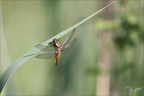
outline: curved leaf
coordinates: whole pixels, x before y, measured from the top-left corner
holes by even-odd
[[[38,48],[34,48],[19,58],[12,64],[4,71],[0,78],[0,94],[2,90],[7,81],[10,77],[22,64],[28,60],[35,54],[39,52],[41,50],[36,49]],[[55,38],[57,38],[57,39],[61,37],[71,31],[79,26],[83,23],[85,22],[100,12],[109,6],[113,3],[114,3],[114,1],[112,2],[108,5],[98,11],[84,19],[78,23],[67,29],[61,32],[55,36],[51,38],[43,43],[42,44],[42,45],[46,45],[50,42]]]

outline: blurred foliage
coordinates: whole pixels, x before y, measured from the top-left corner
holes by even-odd
[[[115,30],[113,39],[115,46],[116,44],[116,47],[122,50],[125,48],[123,47],[130,46],[132,47],[137,46],[138,43],[143,43],[144,41],[143,37],[144,37],[143,33],[144,35],[143,27],[139,24],[138,19],[138,17],[134,15],[130,15],[128,16],[123,17],[119,20],[122,20],[118,23],[117,21],[112,21],[108,20],[106,21],[102,19],[98,19],[96,22],[96,24],[97,28],[101,31],[99,32],[103,32],[105,30],[114,30],[114,32]]]
[[[140,30],[142,30],[141,26],[140,25],[139,23],[138,25],[138,18],[135,17],[137,16],[131,16],[131,15],[127,17],[123,17],[121,20],[120,24],[119,28],[120,26],[119,30],[121,30],[121,34],[120,35],[116,35],[114,39],[114,42],[116,46],[117,44],[118,48],[122,49],[126,46],[130,45],[132,47],[137,46],[137,43],[142,42],[143,42],[142,39],[143,37],[139,34],[142,34]]]
[[[112,30],[112,41],[115,48],[115,54],[113,57],[113,65],[110,71],[108,72],[110,72],[112,76],[112,81],[110,82],[113,82],[111,88],[113,88],[113,86],[117,87],[119,94],[123,95],[130,94],[121,86],[127,85],[135,87],[140,87],[144,86],[143,80],[144,80],[143,70],[144,66],[143,67],[144,61],[143,56],[144,58],[144,51],[143,53],[144,47],[144,35],[143,24],[144,24],[142,20],[143,20],[143,15],[141,12],[143,11],[142,6],[138,6],[138,2],[125,0],[121,0],[119,3],[119,8],[121,8],[115,11],[121,12],[123,13],[119,13],[119,15],[112,20],[105,20],[102,18],[97,18],[96,21],[96,27],[99,31],[100,35],[101,34],[107,30]],[[92,68],[90,72],[97,74],[98,74],[99,71],[96,69],[94,71]],[[137,92],[137,95],[135,96],[142,96],[143,92],[141,91],[142,92]],[[133,7],[129,4],[134,4],[134,8],[131,8]],[[130,7],[131,9],[128,8]],[[138,9],[133,9],[136,8]]]

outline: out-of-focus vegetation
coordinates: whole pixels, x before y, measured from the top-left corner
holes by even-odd
[[[78,41],[71,51],[66,54],[62,54],[58,67],[54,65],[54,59],[46,60],[42,60],[34,58],[31,59],[18,69],[9,80],[4,89],[1,95],[74,95],[98,95],[97,90],[102,86],[97,86],[97,79],[99,75],[103,74],[107,74],[110,76],[109,89],[109,95],[123,95],[127,96],[130,95],[126,85],[134,89],[144,87],[144,69],[143,71],[144,63],[144,54],[143,50],[144,44],[144,20],[143,7],[140,1],[120,0],[122,1],[116,1],[111,7],[79,27],[76,31],[75,37],[77,37]],[[52,1],[23,1],[1,1],[2,15],[2,22],[1,20],[3,31],[2,29],[3,38],[1,47],[1,73],[14,61],[23,54],[31,49],[36,45],[46,40],[62,31],[80,21],[91,14],[105,6],[105,0],[101,1],[87,1],[83,0],[73,1],[58,0]],[[104,64],[99,61],[104,60],[102,55],[104,51],[105,54],[104,58],[108,58],[111,57],[109,68],[105,68]],[[134,94],[140,96],[144,94],[143,88]],[[110,50],[110,54],[107,55],[107,50]],[[102,48],[104,44],[107,48]],[[61,39],[65,40],[66,36]],[[101,37],[105,34],[105,38]],[[111,39],[107,39],[108,36]]]

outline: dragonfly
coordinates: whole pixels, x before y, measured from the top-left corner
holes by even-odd
[[[59,42],[59,39],[54,38],[52,42],[48,43],[48,46],[43,45],[39,44],[35,46],[36,48],[42,51],[47,52],[45,53],[36,55],[35,58],[42,59],[48,59],[55,58],[55,65],[58,65],[60,56],[62,55],[60,54],[67,51],[65,50],[68,50],[76,43],[77,39],[78,38],[73,38],[75,39],[71,40],[75,32],[76,28],[72,30],[72,31],[64,41],[61,45]]]

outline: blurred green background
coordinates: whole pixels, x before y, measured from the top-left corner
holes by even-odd
[[[70,52],[61,55],[60,61],[58,66],[54,66],[54,59],[44,60],[37,59],[33,57],[19,68],[11,77],[6,84],[2,93],[2,95],[61,95],[71,96],[82,95],[108,95],[110,96],[123,95],[127,96],[133,94],[137,96],[142,96],[144,93],[144,88],[134,93],[134,89],[144,87],[144,45],[144,5],[143,0],[117,0],[112,5],[94,17],[77,28],[76,32],[74,37],[78,38],[78,41]],[[36,45],[45,41],[62,31],[68,28],[82,20],[88,16],[99,10],[111,2],[110,0],[92,0],[88,1],[84,0],[42,0],[29,0],[31,1],[23,0],[13,0],[9,1],[0,1],[1,42],[1,66],[0,73],[2,74],[7,67],[18,58],[30,50]],[[126,86],[133,88],[132,93],[128,90]],[[64,40],[66,37],[65,35],[62,39]]]

